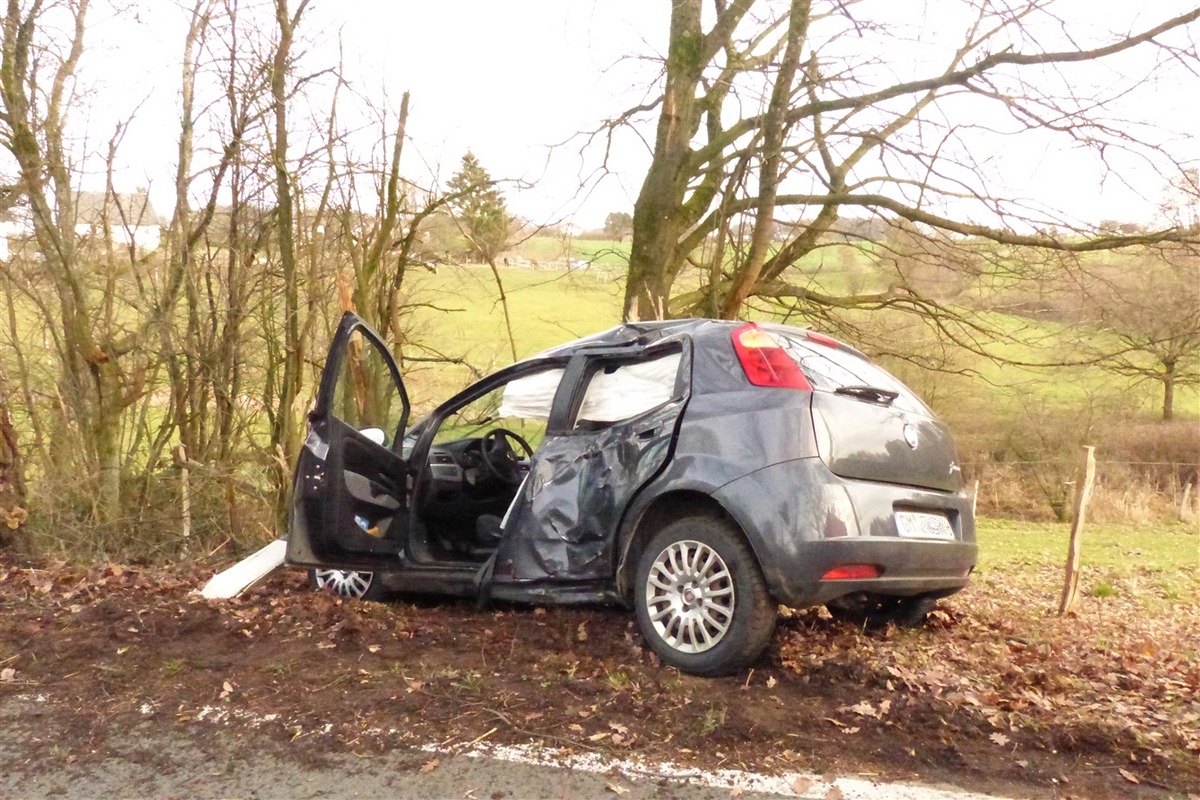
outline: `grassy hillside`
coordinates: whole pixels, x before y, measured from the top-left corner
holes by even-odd
[[[512,267],[499,270],[508,302],[517,357],[523,358],[570,340],[618,325],[623,285],[599,270],[554,271]],[[513,362],[497,283],[488,267],[452,267],[414,277],[412,282],[413,300],[427,305],[414,314],[415,334],[423,342],[449,356],[461,357],[484,373]],[[464,367],[440,366],[411,369],[405,379],[416,409],[427,410],[470,382],[470,372]]]
[[[619,323],[623,269],[628,257],[628,242],[535,237],[517,248],[523,258],[591,261],[590,269],[552,270],[511,267],[500,270],[509,301],[518,357],[524,357],[572,338],[601,330]],[[970,415],[999,411],[1014,415],[1032,406],[1052,409],[1104,405],[1152,418],[1161,408],[1161,386],[1147,383],[1137,385],[1094,366],[1039,368],[999,364],[984,357],[963,353],[955,356],[952,365],[961,375],[924,373],[895,359],[888,364],[945,414],[967,409]],[[497,287],[489,270],[483,267],[454,267],[413,278],[414,300],[432,305],[417,312],[418,330],[444,353],[463,357],[485,370],[511,361]],[[1009,341],[988,343],[990,351],[1011,361],[1036,363],[1071,358],[1071,344],[1061,324],[995,312],[980,314],[980,320],[1009,337]],[[818,249],[797,266],[795,279],[824,292],[873,291],[883,288],[887,278],[856,248],[840,246]],[[468,371],[439,369],[436,376],[414,374],[415,399],[465,384]],[[1200,388],[1183,386],[1177,390],[1176,413],[1183,417],[1200,417]],[[979,277],[981,286],[992,279],[986,274]],[[890,339],[903,341],[898,330]]]

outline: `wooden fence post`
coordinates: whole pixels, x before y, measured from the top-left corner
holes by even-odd
[[[1095,472],[1094,446],[1083,446],[1083,458],[1077,482],[1068,556],[1064,579],[1064,585],[1058,612],[1060,616],[1070,613],[1076,603],[1079,577],[1079,567],[1082,531],[1084,524],[1086,507],[1090,498]]]

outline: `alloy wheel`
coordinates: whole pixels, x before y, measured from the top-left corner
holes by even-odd
[[[685,540],[673,542],[661,551],[650,568],[644,589],[649,620],[662,641],[675,650],[685,653],[702,653],[714,647],[724,638],[733,621],[736,598],[733,577],[724,560],[712,547],[697,541]]]
[[[373,573],[367,572],[332,569],[319,569],[313,571],[313,580],[318,589],[324,590],[345,598],[362,598],[370,588],[373,578]]]

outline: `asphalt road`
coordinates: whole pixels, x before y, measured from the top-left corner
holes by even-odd
[[[53,798],[59,800],[120,797],[185,798],[238,798],[302,800],[313,798],[453,798],[467,800],[501,800],[505,798],[624,798],[628,800],[701,800],[797,797],[815,800],[944,800],[985,797],[956,790],[900,784],[877,784],[862,778],[800,775],[760,776],[745,772],[684,770],[665,765],[613,761],[532,748],[488,748],[482,744],[468,750],[441,752],[433,744],[425,748],[402,747],[375,754],[349,754],[317,733],[302,743],[287,743],[251,724],[223,725],[220,721],[180,723],[158,717],[125,728],[110,727],[81,739],[65,736],[55,723],[72,712],[35,697],[11,696],[0,701],[0,798]]]

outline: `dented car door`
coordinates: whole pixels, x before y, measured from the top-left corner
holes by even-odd
[[[666,466],[689,389],[690,349],[685,338],[645,348],[606,348],[575,355],[560,386],[545,439],[536,454],[507,526],[511,530],[498,551],[492,578],[496,586],[545,580],[579,582],[612,580],[615,560],[615,539],[624,513],[635,495]]]

